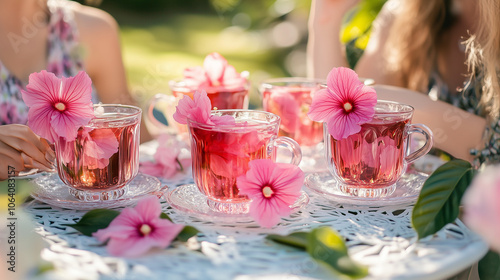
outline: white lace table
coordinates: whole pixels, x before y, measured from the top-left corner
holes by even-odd
[[[62,225],[76,222],[86,211],[60,209],[34,200],[25,206],[37,222],[36,230],[50,245],[43,253],[43,258],[53,263],[62,279],[275,279],[332,279],[332,275],[323,271],[305,252],[266,240],[265,236],[270,233],[285,234],[298,230],[307,230],[320,226],[331,226],[345,238],[351,255],[354,259],[369,266],[369,276],[365,279],[442,279],[452,276],[476,262],[486,253],[488,246],[458,220],[432,237],[416,242],[416,234],[410,225],[411,209],[410,205],[371,207],[344,206],[325,199],[314,193],[309,192],[310,202],[306,207],[271,230],[262,229],[252,222],[236,223],[223,225],[197,219],[171,208],[165,201],[162,208],[176,223],[189,224],[203,231],[191,244],[174,243],[170,249],[155,251],[141,258],[128,259],[111,257],[95,239],[78,234],[72,228]],[[190,176],[174,181],[162,181],[172,188],[193,182]]]

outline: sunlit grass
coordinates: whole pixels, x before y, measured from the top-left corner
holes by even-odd
[[[202,65],[206,55],[212,52],[220,52],[237,71],[249,71],[253,89],[251,90],[250,101],[252,107],[260,107],[260,98],[256,89],[259,82],[268,77],[279,77],[287,75],[281,65],[279,50],[271,49],[266,45],[265,36],[258,32],[254,32],[231,26],[230,19],[216,15],[178,14],[164,14],[160,13],[146,14],[130,14],[130,12],[119,10],[110,11],[120,24],[123,56],[130,87],[132,92],[139,100],[143,104],[156,93],[170,93],[168,85],[170,80],[181,78],[183,70],[187,67]]]

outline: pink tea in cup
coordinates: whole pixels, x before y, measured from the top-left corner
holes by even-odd
[[[271,112],[281,117],[280,136],[286,136],[291,138],[298,142],[302,147],[309,146],[313,146],[319,143],[323,140],[323,127],[322,123],[312,121],[307,115],[314,94],[326,81],[303,78],[279,78],[277,79],[271,79],[263,82],[260,87],[260,91],[262,95],[264,110]]]
[[[277,137],[279,125],[279,116],[266,112],[239,110],[217,110],[211,114],[232,115],[237,123],[229,125],[210,125],[198,123],[188,119],[188,125],[191,142],[192,166],[194,181],[200,191],[207,196],[207,203],[213,211],[236,214],[248,212],[249,200],[247,196],[238,194],[237,178],[247,172],[249,168],[249,162],[255,159],[271,158],[275,161],[277,146],[285,146],[292,154],[292,163],[299,164],[301,157],[300,148],[296,142],[286,137]]]
[[[326,155],[330,171],[339,180],[341,191],[354,196],[369,197],[381,197],[390,195],[395,189],[395,184],[405,172],[408,164],[425,155],[430,149],[432,145],[432,131],[422,124],[410,124],[414,108],[407,105],[386,101],[378,101],[375,110],[375,115],[370,122],[361,125],[361,131],[341,140],[334,139],[328,132],[325,125],[325,135]],[[409,140],[409,135],[414,132],[423,134],[426,140],[425,144],[415,152],[408,154]]]
[[[80,200],[90,201],[109,200],[119,198],[127,190],[123,187],[137,175],[139,162],[139,131],[141,116],[141,109],[136,107],[123,105],[95,105],[96,117],[87,125],[80,128],[76,138],[70,141],[60,138],[55,144],[59,178],[70,187],[70,193]]]

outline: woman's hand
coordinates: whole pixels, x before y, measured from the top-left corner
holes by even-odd
[[[13,124],[9,125],[4,125],[0,127],[0,180],[4,180],[8,178],[9,172],[13,167],[16,174],[26,169],[37,169],[45,171],[52,171],[54,164],[55,154],[46,140],[37,136],[27,125]]]

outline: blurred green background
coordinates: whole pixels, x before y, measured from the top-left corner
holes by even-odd
[[[311,0],[103,0],[81,0],[85,4],[99,7],[114,16],[120,26],[124,61],[132,93],[143,106],[155,93],[170,93],[168,81],[182,77],[182,71],[187,67],[202,65],[205,56],[212,52],[220,52],[238,72],[248,70],[253,87],[250,93],[250,108],[257,108],[261,106],[257,88],[260,82],[268,78],[295,76],[306,76],[306,60],[307,22]],[[341,37],[348,47],[347,53],[352,66],[366,44],[372,21],[386,0],[363,0],[355,11],[346,16],[345,30]]]

